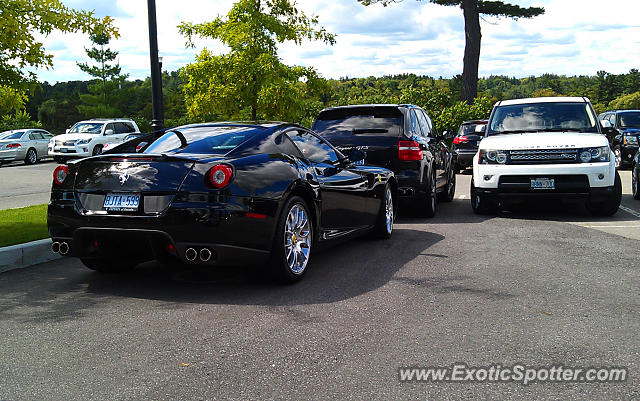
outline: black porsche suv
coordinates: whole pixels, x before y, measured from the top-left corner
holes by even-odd
[[[436,199],[447,202],[454,199],[456,177],[452,166],[452,155],[449,148],[445,143],[445,136],[438,134],[431,120],[424,110],[414,105],[401,105],[382,104],[378,105],[356,105],[328,108],[321,111],[314,122],[312,128],[316,133],[325,138],[346,154],[356,148],[366,152],[365,164],[384,167],[394,172],[398,181],[400,197],[405,200],[409,199],[418,203],[420,213],[429,217],[434,217],[436,209]]]

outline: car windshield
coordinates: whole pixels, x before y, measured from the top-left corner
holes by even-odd
[[[550,103],[537,103],[497,106],[491,119],[487,135],[533,132],[561,132],[565,131],[597,133],[596,119],[589,104],[580,102],[554,102]]]
[[[205,126],[203,127],[189,127],[173,129],[168,131],[162,136],[150,145],[144,152],[156,154],[170,153],[211,154],[224,154],[234,149],[239,145],[254,135],[257,131],[255,127],[222,126],[218,127]],[[186,146],[181,139],[182,135],[186,141]]]
[[[619,124],[621,128],[640,128],[640,112],[626,112],[619,114]]]
[[[79,133],[96,134],[100,134],[103,124],[101,123],[76,123],[71,129],[68,133]]]
[[[5,140],[16,140],[21,138],[25,131],[18,131],[20,132],[8,133],[4,133],[3,132],[4,136],[0,136],[0,139]]]
[[[369,135],[390,136],[396,137],[402,132],[403,119],[403,115],[397,108],[385,107],[352,107],[325,111],[319,115],[313,126],[313,130],[322,136],[328,137],[348,135]]]

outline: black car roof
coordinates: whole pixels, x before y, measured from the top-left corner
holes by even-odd
[[[348,109],[353,108],[377,108],[392,107],[399,108],[403,107],[410,108],[418,108],[420,107],[412,104],[356,104],[352,105],[348,105],[329,107],[320,111],[322,112],[330,110]]]
[[[186,125],[175,127],[175,129],[201,128],[208,127],[253,127],[259,129],[270,130],[275,131],[275,130],[287,127],[302,127],[297,124],[285,122],[267,121],[253,121],[249,122],[241,121],[228,121],[226,122],[221,122],[199,123]]]

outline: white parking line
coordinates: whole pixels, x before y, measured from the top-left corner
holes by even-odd
[[[459,199],[463,200],[466,199],[470,199],[465,195],[460,195],[456,198]]]
[[[620,209],[638,218],[640,218],[640,212],[635,211],[635,210],[625,206],[621,205],[620,204]]]

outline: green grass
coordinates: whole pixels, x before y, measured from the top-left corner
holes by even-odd
[[[8,246],[32,241],[49,237],[47,226],[47,204],[14,209],[0,210],[0,247]]]

